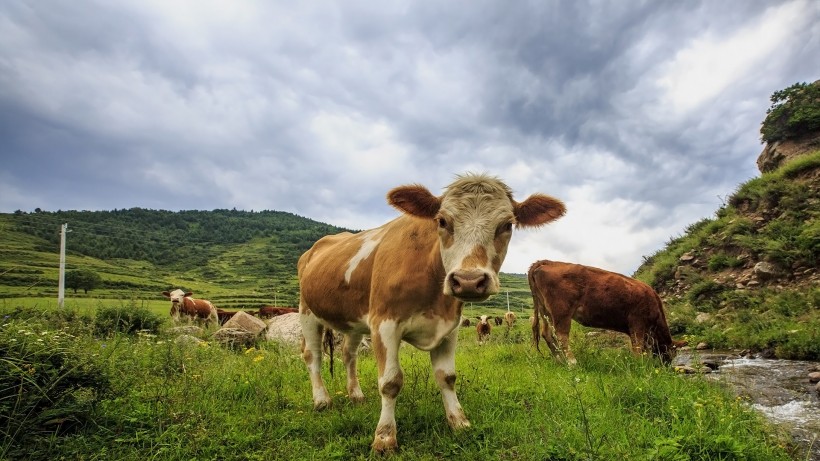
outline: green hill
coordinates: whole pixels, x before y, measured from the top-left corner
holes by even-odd
[[[665,248],[646,258],[634,276],[652,285],[663,298],[670,313],[669,320],[673,335],[688,335],[693,342],[703,342],[713,348],[747,348],[767,355],[788,358],[820,359],[820,279],[818,272],[820,255],[820,112],[820,81],[808,86],[802,83],[772,95],[773,106],[761,129],[762,140],[770,140],[757,162],[763,174],[739,186],[712,218],[692,224],[683,235],[669,241]]]

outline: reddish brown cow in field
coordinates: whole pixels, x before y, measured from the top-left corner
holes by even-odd
[[[218,316],[217,311],[213,304],[208,300],[191,298],[193,292],[185,292],[181,289],[177,289],[172,291],[164,291],[162,294],[170,299],[172,304],[170,314],[175,322],[178,323],[184,318],[188,321],[194,321],[198,323],[203,323],[206,329],[210,323],[218,324]]]
[[[265,306],[264,306],[259,309],[258,314],[260,318],[268,319],[276,316],[281,315],[288,313],[292,313],[299,312],[297,308]]]
[[[489,338],[492,328],[491,324],[489,322],[489,316],[485,315],[476,318],[480,321],[476,324],[477,340],[479,344],[483,344]]]
[[[218,321],[219,325],[223,325],[231,318],[236,314],[236,311],[226,311],[222,309],[217,308],[217,313]]]
[[[652,288],[644,283],[617,273],[582,265],[544,260],[533,263],[529,270],[528,278],[533,297],[535,314],[532,324],[534,342],[537,348],[539,340],[542,336],[555,356],[561,352],[570,364],[577,362],[569,349],[569,333],[572,319],[587,327],[606,329],[624,333],[630,336],[633,349],[637,354],[647,349],[667,363],[671,362],[677,342],[673,341],[666,321],[661,300]]]
[[[495,316],[494,318],[494,322],[496,326],[501,326],[503,323],[503,318],[499,316]]]
[[[468,174],[457,178],[441,196],[436,196],[420,185],[401,186],[389,191],[387,198],[403,215],[377,228],[357,233],[343,233],[322,238],[299,259],[298,268],[300,287],[300,315],[304,340],[302,356],[309,371],[315,410],[326,409],[332,402],[321,375],[322,333],[327,327],[344,334],[343,360],[347,373],[347,393],[354,403],[365,399],[357,378],[357,350],[363,336],[371,335],[371,346],[377,365],[381,413],[371,448],[378,452],[394,450],[398,445],[395,412],[396,398],[403,385],[403,374],[399,361],[399,347],[402,340],[429,352],[434,376],[441,393],[447,421],[454,430],[470,426],[455,393],[455,350],[464,302],[480,302],[499,291],[499,272],[514,227],[537,227],[561,217],[566,210],[559,200],[536,193],[522,202],[513,201],[511,189],[497,179],[484,175]]]

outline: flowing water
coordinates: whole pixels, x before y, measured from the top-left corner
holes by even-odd
[[[803,459],[814,461],[820,461],[820,397],[815,390],[815,384],[809,382],[808,374],[819,369],[820,363],[816,362],[754,358],[742,357],[735,353],[701,352],[681,352],[675,360],[675,364],[710,363],[718,365],[717,371],[706,375],[710,379],[714,379],[728,384],[739,395],[748,398],[751,406],[775,423],[786,428],[805,451]]]

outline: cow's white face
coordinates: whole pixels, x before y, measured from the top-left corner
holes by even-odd
[[[419,217],[435,219],[437,225],[442,263],[447,275],[443,283],[443,293],[468,302],[481,301],[498,292],[500,287],[498,273],[505,258],[514,225],[525,226],[537,226],[556,219],[564,214],[565,208],[561,202],[551,197],[535,194],[522,203],[514,202],[510,189],[498,179],[484,175],[466,175],[460,177],[447,188],[443,196],[435,197],[425,188],[417,185],[400,187],[392,190],[388,195],[389,203],[405,212]]]
[[[178,314],[180,310],[180,306],[183,301],[184,297],[189,296],[193,293],[187,293],[180,289],[175,289],[177,290],[163,292],[163,295],[169,298],[172,302],[170,313],[173,316]]]

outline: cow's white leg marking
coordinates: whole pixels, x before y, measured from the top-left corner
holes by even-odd
[[[358,251],[351,259],[348,264],[348,267],[345,273],[345,282],[350,283],[352,273],[360,262],[368,258],[378,245],[381,239],[380,232],[368,231],[362,237],[362,241]]]
[[[323,410],[331,405],[331,399],[322,379],[321,375],[323,326],[318,321],[314,315],[310,314],[300,313],[300,319],[304,340],[302,355],[308,369],[312,387],[314,409],[319,410]],[[305,309],[300,309],[300,312],[305,312]]]
[[[352,333],[345,336],[343,348],[343,359],[346,370],[348,398],[354,403],[359,403],[364,401],[364,395],[360,386],[357,374],[357,359],[358,349],[364,335],[356,333]]]
[[[448,423],[454,430],[465,428],[471,426],[460,404],[455,391],[455,382],[456,378],[455,369],[455,352],[458,334],[458,329],[454,329],[451,333],[446,336],[438,346],[430,351],[431,364],[433,369],[434,376],[440,389]]]
[[[378,368],[378,383],[381,396],[381,415],[376,429],[372,447],[375,451],[382,452],[395,449],[397,445],[397,428],[395,418],[395,412],[396,398],[403,385],[403,375],[399,361],[399,348],[401,340],[396,321],[386,320],[373,329],[372,340],[372,345]]]

